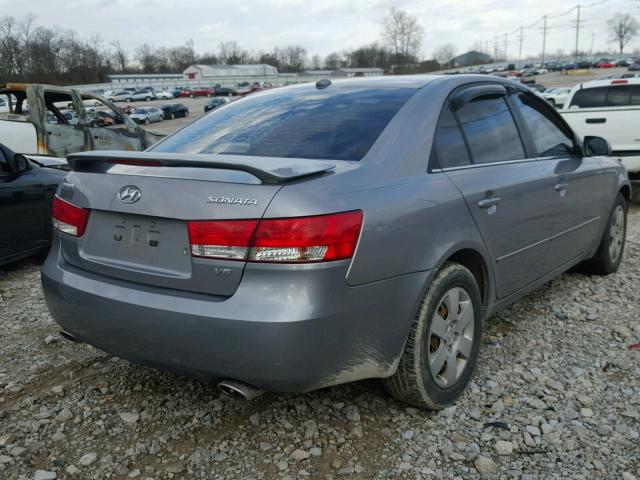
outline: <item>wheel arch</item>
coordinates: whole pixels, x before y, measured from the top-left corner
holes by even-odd
[[[457,250],[450,254],[442,264],[449,262],[455,262],[467,268],[473,275],[478,285],[481,296],[483,311],[483,315],[488,309],[492,283],[486,258],[476,249],[467,247]]]

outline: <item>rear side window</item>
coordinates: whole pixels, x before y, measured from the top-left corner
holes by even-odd
[[[578,90],[574,95],[571,101],[570,107],[576,106],[580,108],[597,108],[606,106],[606,96],[608,87],[599,87],[595,88],[591,88]]]
[[[432,166],[438,168],[447,168],[468,165],[470,161],[463,137],[454,115],[449,105],[443,111],[439,119],[434,139]]]
[[[640,85],[632,85],[628,88],[630,88],[630,104],[633,105],[640,105]]]
[[[503,97],[496,98],[483,98],[469,102],[458,111],[457,115],[471,152],[473,163],[487,163],[522,159],[526,158],[523,145],[512,115]]]
[[[533,96],[520,93],[512,97],[517,107],[520,111],[533,140],[536,150],[536,155],[540,157],[573,155],[574,150],[574,144],[570,132],[560,119],[550,113],[546,105]]]
[[[630,89],[626,86],[619,86],[615,87],[609,87],[607,94],[607,98],[606,102],[607,106],[626,106],[630,104]]]
[[[315,87],[279,90],[236,101],[215,110],[195,123],[171,136],[151,150],[158,152],[167,152],[320,159],[359,160],[364,156],[396,113],[417,90],[410,88],[340,88],[330,87],[321,91]]]

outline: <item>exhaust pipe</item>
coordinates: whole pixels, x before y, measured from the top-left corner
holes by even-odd
[[[248,401],[252,400],[266,392],[263,390],[257,389],[246,384],[232,380],[223,380],[217,384],[217,388],[224,394],[230,398],[237,399],[243,399]]]
[[[61,336],[70,341],[75,342],[79,342],[79,341],[74,335],[67,331],[63,330],[59,332]]]

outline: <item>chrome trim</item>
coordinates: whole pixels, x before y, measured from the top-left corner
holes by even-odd
[[[601,219],[602,217],[598,216],[580,224],[553,235],[547,238],[534,243],[504,255],[496,259],[496,264],[515,255],[522,253],[527,250],[543,244],[546,242],[551,241],[573,231],[574,231]]]
[[[431,172],[443,172],[460,170],[472,168],[477,168],[481,167],[511,164],[522,163],[528,163],[538,161],[554,160],[576,158],[582,158],[581,156],[576,155],[572,156],[562,156],[540,157],[496,162],[473,164],[466,165],[454,167],[450,167],[437,169],[432,169]]]

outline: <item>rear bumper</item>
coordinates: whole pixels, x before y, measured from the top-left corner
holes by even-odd
[[[269,391],[305,391],[365,378],[388,376],[394,372],[416,310],[422,290],[432,273],[421,272],[356,287],[348,287],[345,282],[347,262],[298,266],[248,265],[237,292],[231,298],[194,294],[124,282],[78,269],[64,262],[56,239],[42,270],[42,283],[48,307],[56,322],[79,339],[105,351],[139,363],[211,381],[232,378]]]

